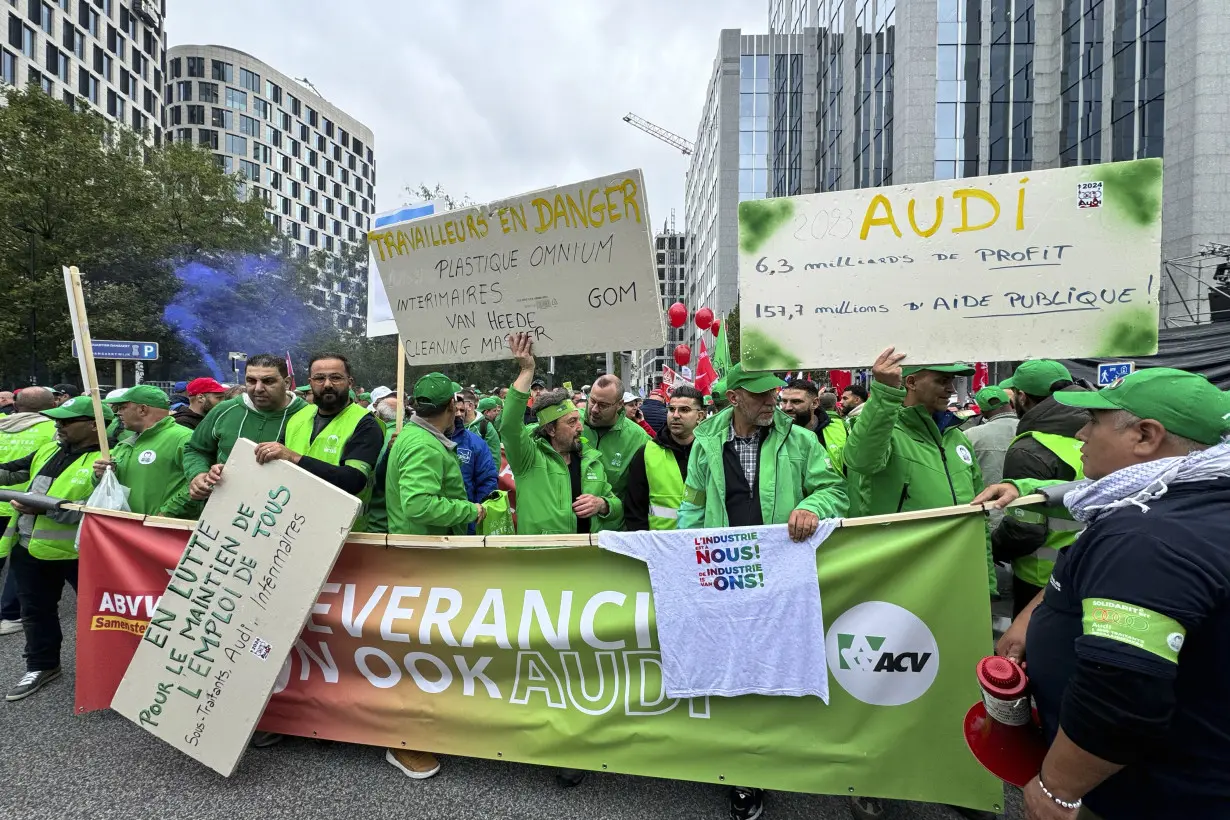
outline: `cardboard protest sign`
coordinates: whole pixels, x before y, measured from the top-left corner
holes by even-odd
[[[666,339],[654,264],[646,197],[641,171],[634,170],[473,207],[384,226],[369,233],[370,247],[412,366],[507,358],[506,337],[513,332],[532,333],[537,356],[661,347]]]
[[[230,454],[222,480],[214,491],[174,570],[110,706],[143,728],[227,777],[232,773],[266,705],[280,672],[359,512],[361,501],[284,460],[258,466],[253,442],[241,439]]]
[[[743,363],[750,368],[785,370],[810,367],[846,367],[870,364],[888,344],[909,355],[909,362],[1152,355],[1157,349],[1162,181],[1160,158],[1135,161],[745,202],[740,204],[740,284]]]

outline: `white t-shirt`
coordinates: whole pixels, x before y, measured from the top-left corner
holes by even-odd
[[[665,689],[668,697],[733,696],[748,694],[800,696],[813,694],[828,703],[828,684],[823,620],[815,559],[816,548],[837,528],[838,520],[825,520],[807,542],[795,543],[789,538],[786,525],[700,530],[599,533],[600,547],[647,562],[654,599]]]

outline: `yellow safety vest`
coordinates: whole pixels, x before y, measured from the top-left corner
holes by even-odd
[[[1070,518],[1056,509],[1044,508],[1041,512],[1018,506],[1010,511],[1013,517],[1025,523],[1046,524],[1048,531],[1044,545],[1029,555],[1013,560],[1013,573],[1024,582],[1036,587],[1043,587],[1047,584],[1054,567],[1058,552],[1073,543],[1085,525]],[[1015,437],[1013,443],[1021,439],[1031,437],[1073,469],[1078,480],[1084,478],[1081,456],[1081,442],[1077,439],[1053,434],[1028,432]]]
[[[831,417],[830,423],[820,431],[824,437],[826,450],[838,474],[844,474],[844,449],[848,436],[848,430],[843,420],[835,417]]]
[[[677,528],[678,510],[682,502],[684,494],[684,481],[674,453],[654,441],[645,444],[644,453],[646,473],[649,489],[649,508],[648,521],[651,530],[672,530]]]
[[[0,435],[0,463],[18,460],[39,449],[54,440],[56,429],[54,420],[46,419],[20,432]],[[17,516],[8,502],[0,502],[0,517],[7,518]],[[13,490],[20,491],[24,489],[20,484],[10,486],[0,486],[0,490]]]
[[[78,558],[75,543],[78,524],[61,524],[41,514],[36,516],[27,548],[32,557],[42,560],[74,560]],[[55,478],[45,494],[49,496],[75,502],[87,500],[95,486],[93,463],[101,454],[93,449],[82,454]],[[39,448],[32,461],[30,471],[31,479],[16,489],[26,491],[39,472],[59,450],[59,444],[53,441]],[[18,521],[21,516],[14,514],[0,540],[0,557],[7,556],[19,539]]]
[[[363,407],[353,402],[338,414],[312,439],[311,435],[318,409],[314,405],[294,414],[286,424],[286,447],[301,455],[305,455],[333,466],[341,465],[341,454],[360,421],[369,414]],[[367,521],[375,475],[368,471],[365,487],[358,495],[363,505],[353,527],[352,532],[367,532]]]

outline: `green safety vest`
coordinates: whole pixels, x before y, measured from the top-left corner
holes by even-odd
[[[844,448],[848,437],[849,431],[843,420],[834,416],[829,423],[821,432],[824,436],[825,447],[836,470],[840,474],[844,474]]]
[[[1029,555],[1013,560],[1013,573],[1024,582],[1036,587],[1045,587],[1054,568],[1058,552],[1073,543],[1085,525],[1072,519],[1055,508],[1044,508],[1040,511],[1018,506],[1010,511],[1011,515],[1024,523],[1039,524],[1046,523],[1048,531],[1044,545]],[[1027,432],[1016,437],[1012,442],[1031,437],[1074,470],[1077,481],[1084,478],[1080,441],[1074,438],[1038,432]]]
[[[78,524],[60,524],[41,514],[36,516],[27,549],[33,557],[42,560],[74,560],[78,558],[75,543]],[[98,450],[84,452],[55,478],[45,494],[52,497],[78,502],[87,500],[95,486],[93,463],[100,455]],[[59,444],[53,441],[40,448],[34,456],[30,470],[31,479],[14,488],[25,492],[39,472],[59,450]],[[0,557],[7,556],[19,539],[18,524],[19,516],[13,515],[0,541]]]
[[[314,405],[294,414],[287,423],[285,439],[288,449],[334,466],[339,466],[342,452],[360,421],[369,414],[363,407],[353,402],[338,414],[312,439],[312,431],[318,408]],[[362,506],[351,532],[366,532],[368,512],[370,505],[374,479],[373,473],[368,472],[365,486],[358,496],[362,502]]]
[[[19,432],[0,435],[0,463],[18,460],[36,451],[48,443],[54,441],[56,429],[54,420],[47,419]],[[9,502],[0,502],[0,518],[11,518],[16,516]],[[19,491],[24,489],[24,485],[0,486],[0,490],[12,490]]]
[[[677,526],[678,510],[682,502],[685,490],[684,481],[674,453],[657,443],[651,441],[645,445],[644,459],[649,491],[649,505],[648,522],[651,530],[674,530]]]

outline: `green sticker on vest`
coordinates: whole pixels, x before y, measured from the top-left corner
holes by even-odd
[[[1176,663],[1185,638],[1185,628],[1172,618],[1145,608],[1109,599],[1083,599],[1083,634],[1121,642],[1149,652],[1165,660]]]

